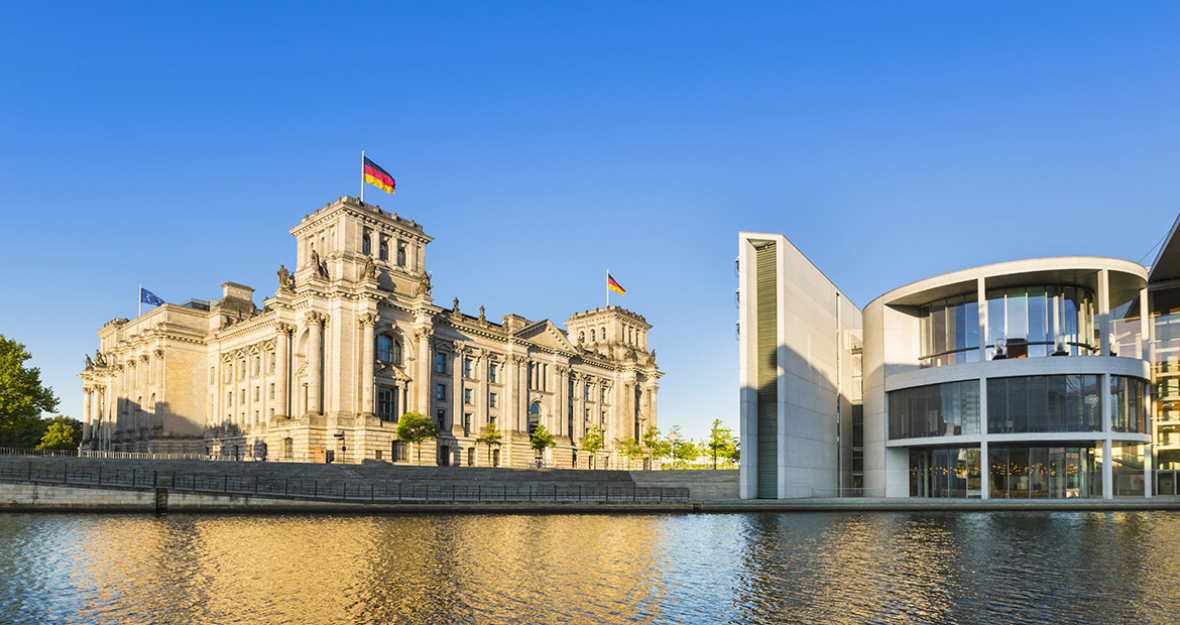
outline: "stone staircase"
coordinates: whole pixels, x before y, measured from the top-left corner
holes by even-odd
[[[398,486],[419,487],[426,485],[437,489],[478,487],[491,491],[498,489],[527,489],[531,486],[543,489],[609,488],[613,491],[635,488],[689,488],[689,499],[735,499],[737,495],[737,471],[605,471],[593,470],[482,468],[392,465],[380,463],[353,465],[276,462],[233,462],[186,460],[148,460],[53,457],[0,456],[0,469],[10,473],[22,467],[43,473],[86,475],[136,472],[140,476],[198,476],[247,480],[308,480],[329,483],[347,482],[358,488],[392,489]]]

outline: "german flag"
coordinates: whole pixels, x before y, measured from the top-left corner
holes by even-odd
[[[608,272],[608,289],[616,292],[621,295],[625,295],[626,290],[614,280]]]
[[[394,193],[395,187],[395,180],[391,175],[379,166],[366,157],[363,159],[364,175],[364,181],[373,185],[388,193]]]

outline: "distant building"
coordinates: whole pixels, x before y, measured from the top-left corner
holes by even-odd
[[[781,234],[739,234],[741,369],[742,498],[780,498],[845,495],[982,498],[1105,498],[1177,493],[1180,453],[1180,251],[1175,226],[1152,268],[1119,259],[1076,257],[1016,261],[954,272],[894,289],[859,310]]]
[[[307,216],[290,231],[297,241],[295,272],[279,269],[279,288],[257,308],[252,288],[227,281],[221,299],[162,305],[132,320],[115,319],[99,330],[100,348],[83,372],[85,448],[135,452],[180,452],[249,459],[316,461],[333,454],[336,459],[414,462],[417,452],[396,440],[396,421],[409,410],[434,418],[441,437],[421,451],[423,462],[469,466],[534,466],[529,434],[542,423],[558,442],[546,452],[546,463],[559,467],[624,468],[619,442],[655,425],[659,372],[647,343],[650,326],[643,317],[616,306],[574,314],[563,330],[550,321],[506,315],[498,322],[460,311],[457,298],[450,309],[434,306],[424,250],[432,240],[417,223],[347,196]],[[594,458],[578,449],[588,429],[601,427],[606,448]],[[501,446],[476,445],[476,438],[494,426],[504,437]]]

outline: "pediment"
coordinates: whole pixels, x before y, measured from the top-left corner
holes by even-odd
[[[514,337],[534,344],[538,346],[548,348],[556,351],[571,352],[577,351],[573,344],[566,338],[565,334],[548,319],[544,319],[533,323],[522,328],[513,333]]]

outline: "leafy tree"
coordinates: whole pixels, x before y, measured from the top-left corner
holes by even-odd
[[[531,446],[536,452],[536,457],[541,457],[545,449],[555,445],[555,438],[553,434],[549,433],[543,424],[538,424],[530,437],[530,442]]]
[[[0,425],[7,425],[15,421],[34,419],[38,418],[42,412],[48,412],[56,409],[58,402],[51,389],[41,384],[39,367],[24,367],[24,362],[31,357],[25,346],[0,334]]]
[[[629,459],[641,459],[645,457],[644,449],[641,443],[632,438],[628,437],[619,441],[620,451],[622,456]],[[628,468],[631,466],[628,462]]]
[[[480,436],[476,438],[476,443],[487,445],[490,451],[491,447],[494,446],[499,447],[502,443],[502,435],[495,425],[493,424],[486,428]]]
[[[700,456],[700,448],[690,439],[680,439],[673,442],[673,456],[675,460],[683,461],[687,466]]]
[[[39,417],[19,417],[0,424],[0,447],[23,449],[31,449],[37,446],[45,434],[50,421]]]
[[[709,439],[707,443],[707,447],[711,453],[713,461],[713,469],[717,469],[717,460],[719,456],[723,457],[728,449],[733,446],[733,437],[730,429],[722,427],[720,419],[715,419],[711,430]]]
[[[594,468],[596,468],[596,460],[597,452],[601,451],[604,447],[604,438],[603,433],[599,426],[593,424],[586,432],[581,444],[580,449],[591,453]]]
[[[406,412],[399,420],[397,430],[398,439],[410,444],[417,444],[417,464],[421,465],[421,443],[436,439],[439,433],[437,425],[429,418],[417,412]]]
[[[740,463],[741,454],[740,449],[740,440],[736,439],[727,451],[726,457],[730,463],[735,464]]]
[[[48,422],[47,429],[36,449],[41,450],[76,449],[80,445],[82,436],[82,424],[78,421],[65,416],[58,416]]]

